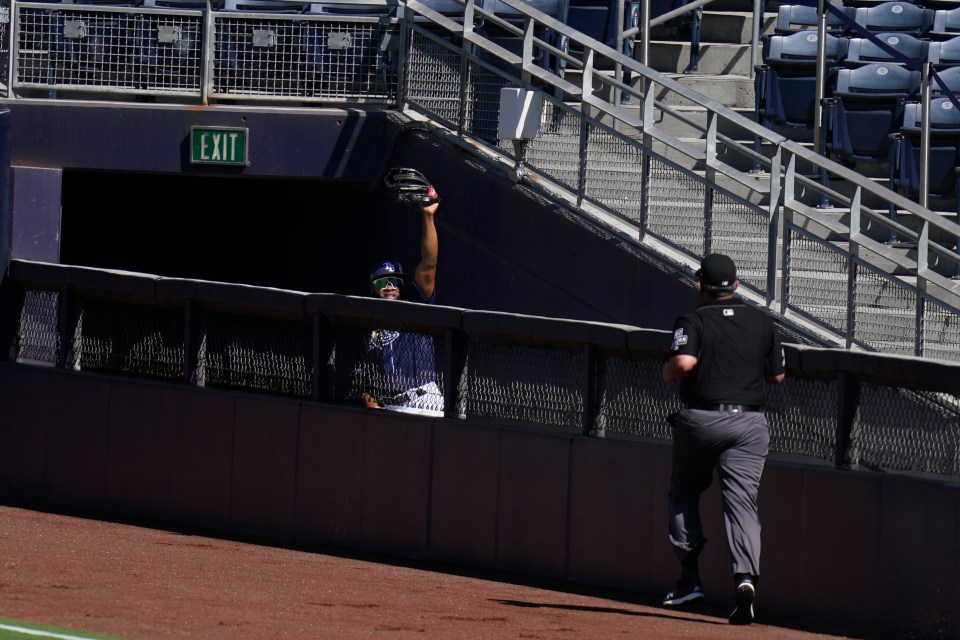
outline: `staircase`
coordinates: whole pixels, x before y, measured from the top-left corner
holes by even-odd
[[[652,29],[647,65],[696,91],[742,114],[749,119],[754,119],[754,87],[751,43],[754,19],[752,7],[748,2],[733,0],[716,0],[703,8],[699,59],[696,72],[689,72],[691,49],[689,33],[675,26],[659,26]],[[888,163],[862,162],[853,168],[862,175],[885,187],[888,179]],[[668,132],[695,146],[703,144],[701,132],[683,123],[664,122]],[[705,124],[705,108],[679,102],[669,94],[657,96],[700,124]],[[782,3],[768,0],[762,14],[764,35],[773,33],[778,8]],[[931,199],[929,207],[947,218],[956,219],[955,202]],[[789,138],[808,147],[813,148],[812,135],[808,132],[795,130],[783,133]],[[820,207],[827,217],[845,218],[849,215],[846,209],[831,211],[830,206],[812,198],[807,204]],[[851,195],[852,189],[841,181],[833,180],[830,187],[845,195]],[[888,240],[881,229],[876,229],[876,235],[867,223],[863,232],[881,242]],[[898,220],[907,227],[916,230],[912,216],[899,212]],[[900,246],[895,243],[891,250],[908,255],[915,251],[912,245]],[[742,143],[750,143],[735,132],[720,131]],[[745,162],[732,158],[731,164],[749,170]],[[761,46],[759,42],[755,55],[757,63],[762,61]],[[952,266],[943,264],[942,275],[951,275]],[[864,205],[878,208],[882,205],[864,198]],[[639,42],[634,53],[639,60]],[[932,268],[941,271],[935,263]]]

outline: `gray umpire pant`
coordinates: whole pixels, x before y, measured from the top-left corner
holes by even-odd
[[[699,511],[699,497],[711,485],[714,469],[718,474],[723,502],[723,514],[733,573],[759,576],[759,563],[761,547],[761,530],[757,507],[760,480],[769,448],[769,430],[765,416],[759,412],[729,412],[686,409],[670,417],[673,428],[673,463],[669,499],[669,520],[670,540],[681,563],[688,552],[701,546],[705,542]]]

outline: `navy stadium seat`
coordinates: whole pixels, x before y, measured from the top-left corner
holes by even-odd
[[[790,129],[812,129],[816,107],[816,68],[818,48],[818,35],[810,30],[786,35],[774,35],[768,39],[764,64],[755,66],[755,104],[758,123],[768,127],[782,127]],[[827,63],[827,75],[825,86],[830,86],[829,76],[835,72],[835,66],[845,58],[848,43],[847,39],[826,34],[825,48]]]
[[[960,109],[947,97],[937,97],[930,101],[929,144],[927,158],[927,193],[930,198],[957,200],[960,177]],[[890,150],[890,188],[912,199],[918,199],[921,187],[920,182],[922,106],[919,102],[912,102],[905,105],[903,121],[899,131],[894,135]],[[959,202],[954,202],[955,211],[960,212]],[[892,219],[896,218],[895,210],[891,208],[890,215]],[[955,275],[960,275],[959,265]]]
[[[902,58],[906,58],[918,65],[927,60],[929,40],[918,38],[906,33],[890,32],[873,34],[897,54],[892,53],[876,44],[873,40],[865,37],[849,37],[849,44],[846,57],[844,61],[844,66],[855,67],[870,63],[887,62],[895,64],[907,64],[902,62]]]
[[[610,0],[573,0],[568,4],[565,23],[572,28],[606,45],[615,49],[617,40],[617,15],[615,10],[617,2]],[[623,25],[624,31],[639,24],[639,0],[630,0],[625,3]],[[621,53],[632,57],[634,37],[624,40]],[[569,48],[571,55],[582,58],[583,54],[582,47],[576,43],[570,43]],[[599,68],[605,68],[602,64]]]
[[[935,10],[932,27],[929,33],[930,39],[942,40],[951,38],[960,34],[960,6],[952,9],[941,9]]]
[[[916,96],[920,87],[920,72],[909,70],[902,66],[888,63],[874,63],[851,69],[847,68],[838,70],[836,84],[829,98],[825,99],[824,126],[822,130],[822,150],[826,156],[832,155],[851,166],[860,160],[886,161],[890,144],[889,136],[897,130],[902,122],[904,106],[908,100]]]
[[[937,41],[931,41],[928,50],[927,60],[937,69],[949,67],[960,64],[960,35],[947,40]]]
[[[949,92],[955,95],[960,94],[960,66],[952,66],[935,70],[936,77],[932,79],[931,86],[931,93],[934,97],[947,94]]]
[[[857,25],[872,33],[898,32],[911,34],[916,37],[924,37],[932,28],[935,11],[907,2],[893,0],[868,7],[857,7],[852,17]]]
[[[816,6],[799,4],[779,5],[773,33],[781,35],[789,35],[799,31],[818,30],[818,15]],[[828,34],[838,36],[846,32],[848,26],[839,16],[827,10],[826,15],[826,29]],[[840,7],[851,19],[853,11],[845,7]]]

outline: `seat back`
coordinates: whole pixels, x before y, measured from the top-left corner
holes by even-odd
[[[945,68],[936,70],[936,76],[931,83],[931,89],[932,95],[945,95],[946,90],[956,95],[960,95],[960,66],[952,66]]]
[[[303,2],[290,2],[283,0],[224,0],[224,7],[225,11],[242,12],[269,13],[303,13],[309,9],[309,3]]]
[[[355,1],[333,0],[335,1],[310,4],[306,12],[312,14],[341,15],[376,17],[386,15],[396,15],[399,4],[397,0],[368,1],[370,0]]]
[[[896,64],[904,64],[887,50],[881,47],[872,40],[864,37],[854,37],[849,39],[849,44],[845,62],[846,66],[861,66],[865,64],[877,62],[890,62]],[[874,34],[877,38],[901,56],[905,57],[915,62],[920,63],[927,60],[929,44],[928,40],[918,38],[906,33],[892,32]]]
[[[818,43],[819,39],[817,33],[804,31],[783,35],[774,35],[769,37],[767,49],[764,59],[765,63],[775,65],[782,62],[793,61],[815,62],[818,54]],[[825,55],[828,62],[836,62],[847,57],[849,39],[826,34],[825,47]]]
[[[149,8],[179,9],[198,10],[206,10],[208,7],[208,0],[143,0],[143,6]],[[223,0],[209,0],[209,7],[214,10],[222,9],[224,5]]]
[[[960,112],[949,98],[939,97],[930,101],[929,143],[927,157],[928,189],[929,195],[942,198],[956,195],[957,169],[960,164]],[[893,176],[894,187],[911,197],[920,190],[918,169],[921,161],[922,143],[922,105],[918,101],[905,104],[900,136],[898,154],[895,163],[896,170]]]
[[[857,25],[872,33],[896,32],[907,33],[919,37],[926,35],[932,28],[935,11],[911,3],[892,0],[868,7],[857,7],[852,18]]]
[[[927,60],[936,68],[942,68],[960,64],[960,33],[956,36],[947,40],[937,41],[931,41],[928,50]]]
[[[944,39],[960,34],[960,6],[952,9],[939,9],[935,10],[932,27],[929,34],[931,38]]]
[[[811,30],[815,32],[818,28],[817,6],[793,4],[779,6],[773,32],[780,35],[787,35],[801,31]],[[847,28],[847,24],[838,16],[827,10],[826,15],[826,26],[827,32],[836,35],[844,32]],[[835,5],[842,9],[845,13],[851,17],[852,11],[845,7]]]
[[[901,96],[906,97],[918,91],[920,87],[920,72],[910,70],[902,66],[890,63],[871,63],[859,67],[842,69],[838,71],[836,84],[832,93],[846,97],[858,97],[883,99],[880,96]]]
[[[836,85],[832,93],[831,124],[831,151],[844,158],[882,160],[886,158],[890,144],[888,137],[900,127],[904,105],[908,99],[916,95],[920,87],[920,72],[907,70],[904,66],[888,63],[873,63],[854,68],[843,68],[838,71]]]

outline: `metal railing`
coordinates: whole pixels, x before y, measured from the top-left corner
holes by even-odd
[[[405,105],[464,135],[482,140],[525,166],[527,180],[572,196],[576,204],[629,229],[649,246],[680,254],[680,262],[691,265],[711,250],[730,254],[742,265],[741,280],[760,302],[784,318],[812,328],[824,342],[845,347],[949,359],[960,358],[958,322],[960,283],[952,278],[958,261],[955,245],[960,226],[853,171],[767,129],[740,114],[582,34],[566,34],[586,51],[584,59],[574,58],[535,36],[549,30],[564,32],[562,23],[515,0],[502,0],[527,16],[520,53],[511,52],[475,33],[471,19],[497,20],[477,6],[458,22],[434,12],[417,0],[408,0],[407,9],[428,19],[433,29],[411,20],[406,25],[410,40],[405,63]],[[544,105],[539,135],[516,148],[512,141],[495,138],[499,90],[507,85],[541,89]],[[612,62],[632,71],[632,85],[597,69],[613,67]],[[562,61],[562,65],[543,65],[536,50]],[[628,95],[635,109],[609,98],[618,94]],[[891,232],[903,243],[897,246],[885,243]],[[679,126],[689,131],[681,137],[674,133]]]
[[[315,12],[236,12],[213,7],[197,10],[49,3],[12,2],[8,98],[106,95],[129,101],[147,95],[158,101],[216,103],[219,99],[269,102],[385,104],[427,116],[456,133],[479,142],[499,161],[524,165],[521,177],[685,268],[713,250],[731,254],[741,265],[742,294],[824,345],[955,360],[960,358],[960,282],[950,277],[957,272],[958,224],[768,129],[519,0],[500,0],[497,6],[509,8],[510,19],[471,1],[449,0],[456,10],[440,13],[421,0],[407,0],[395,14],[364,15]],[[508,85],[540,91],[544,105],[537,137],[521,142],[498,138],[499,91]],[[584,54],[573,55],[548,34],[562,34]],[[487,37],[494,28],[507,39]],[[893,234],[900,244],[885,242]]]

